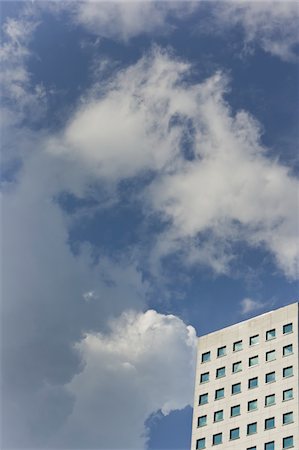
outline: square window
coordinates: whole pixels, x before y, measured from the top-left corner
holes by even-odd
[[[211,352],[209,351],[210,352],[206,352],[202,354],[201,358],[201,362],[204,363],[210,361],[211,357]]]
[[[293,366],[290,366],[283,369],[283,377],[285,378],[293,376]]]
[[[258,377],[255,377],[248,380],[248,389],[252,389],[258,387]]]
[[[293,354],[293,345],[291,344],[289,345],[287,345],[283,347],[283,356],[287,356]]]
[[[232,407],[231,408],[231,417],[234,417],[240,415],[240,405],[236,405]]]
[[[269,383],[277,381],[276,380],[276,378],[275,371],[268,373],[265,375],[265,383]]]
[[[217,357],[221,357],[226,355],[226,346],[223,346],[217,349]]]
[[[272,417],[265,420],[265,430],[273,429],[275,426],[275,419],[276,418]]]
[[[202,416],[198,417],[197,425],[198,427],[202,427],[206,425],[207,423],[207,415]]]
[[[284,390],[283,393],[283,400],[286,401],[293,399],[293,389],[287,389],[289,390]]]
[[[265,397],[265,406],[271,406],[275,404],[275,394],[272,394]]]
[[[207,373],[202,373],[200,376],[200,383],[204,383],[209,381],[209,372],[205,372]]]
[[[222,433],[217,433],[219,434],[214,434],[213,437],[213,445],[217,445],[222,444]]]
[[[233,363],[232,368],[232,372],[235,373],[242,371],[242,363],[240,360],[239,362]]]
[[[208,402],[208,393],[206,393],[199,396],[199,405],[207,404]]]
[[[259,335],[253,335],[255,336],[251,336],[249,340],[249,344],[250,346],[257,345],[259,342]]]
[[[216,411],[214,414],[214,422],[218,422],[223,420],[223,410],[218,410],[220,411]]]
[[[265,443],[264,448],[264,450],[275,450],[275,445],[274,441],[270,441],[272,442]]]
[[[220,378],[225,376],[225,367],[220,367],[222,368],[218,368],[216,371],[216,378]]]
[[[253,400],[248,402],[247,410],[250,411],[257,410],[257,399]]]
[[[276,330],[274,329],[270,329],[272,330],[268,330],[266,333],[266,340],[268,341],[274,339],[275,339],[276,335]]]
[[[283,334],[288,334],[293,332],[293,325],[294,324],[290,323],[283,326]]]
[[[283,449],[287,449],[293,447],[293,436],[291,436],[283,438]]]
[[[257,422],[253,422],[255,423],[248,424],[247,427],[247,435],[249,435],[257,433]]]
[[[202,439],[198,439],[196,442],[196,450],[198,450],[205,449],[206,445],[206,441],[205,438],[200,438]]]
[[[240,433],[239,428],[233,428],[235,429],[231,429],[230,432],[230,440],[234,440],[239,438],[240,437]]]
[[[220,388],[222,389],[217,389],[215,392],[215,400],[218,400],[224,398],[224,388]]]
[[[232,394],[237,394],[241,392],[241,383],[235,383],[237,384],[233,384],[232,387]]]
[[[283,414],[283,424],[285,425],[293,422],[293,412],[290,412]]]
[[[266,360],[267,362],[275,360],[276,358],[275,350],[270,351],[266,352]]]
[[[252,356],[254,357],[250,357],[249,360],[249,367],[251,367],[257,365],[258,365],[258,356]]]
[[[242,340],[238,341],[233,344],[233,351],[236,352],[234,351],[239,351],[243,349],[243,345]]]

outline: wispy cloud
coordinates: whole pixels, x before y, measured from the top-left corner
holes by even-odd
[[[240,303],[241,310],[241,314],[244,315],[245,315],[249,314],[253,312],[257,312],[262,309],[266,307],[268,304],[268,302],[261,302],[263,301],[254,300],[250,298],[244,298]]]

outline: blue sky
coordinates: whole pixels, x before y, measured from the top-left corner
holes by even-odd
[[[258,2],[58,2],[1,2],[2,42],[1,111],[2,171],[1,182],[2,212],[2,449],[189,449],[190,442],[196,343],[196,337],[297,300],[298,296],[298,116],[299,110],[298,67],[298,3],[273,1]]]

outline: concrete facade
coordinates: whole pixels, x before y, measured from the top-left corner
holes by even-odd
[[[290,448],[299,450],[298,393],[298,302],[261,315],[240,323],[206,335],[199,338],[192,431],[191,450],[202,449],[237,450],[280,450]]]

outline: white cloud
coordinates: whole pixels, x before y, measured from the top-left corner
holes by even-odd
[[[266,302],[263,302],[251,299],[252,298],[244,298],[240,303],[241,309],[241,313],[242,315],[246,315],[256,311],[258,311],[264,308],[267,304]]]

